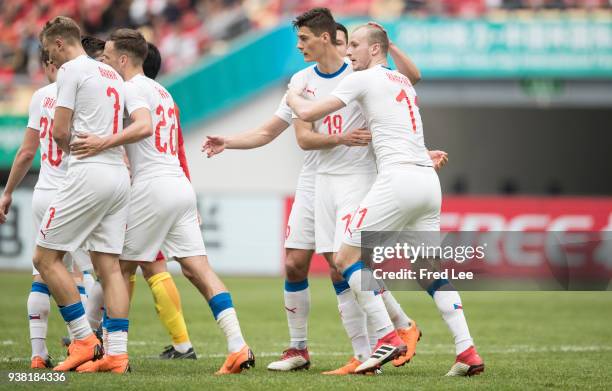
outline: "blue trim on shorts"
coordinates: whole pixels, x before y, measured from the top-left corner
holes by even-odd
[[[78,285],[77,284],[77,288],[80,295],[87,295],[87,293],[84,286]]]
[[[304,290],[308,288],[309,286],[308,279],[304,279],[303,281],[295,282],[290,282],[286,280],[285,281],[285,288],[284,286],[285,291],[290,292],[296,292]]]
[[[31,291],[32,292],[37,292],[49,295],[50,297],[50,292],[47,285],[44,283],[36,282],[32,282]]]
[[[233,308],[232,298],[229,292],[223,292],[214,296],[210,299],[208,303],[213,313],[215,319],[217,319],[219,314],[226,309]]]

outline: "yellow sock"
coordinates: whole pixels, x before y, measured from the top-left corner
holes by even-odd
[[[180,296],[172,277],[168,272],[163,272],[155,275],[147,280],[153,295],[157,312],[160,319],[172,338],[173,344],[179,344],[189,342],[189,338],[181,307]]]
[[[130,276],[129,280],[129,284],[128,291],[130,303],[131,303],[133,296],[136,280],[136,275],[134,274]]]

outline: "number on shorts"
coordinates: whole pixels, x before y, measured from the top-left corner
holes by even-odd
[[[50,207],[49,210],[49,218],[45,227],[45,229],[48,229],[55,215],[56,210],[54,207]]]
[[[401,101],[406,100],[411,120],[413,133],[416,133],[417,130],[416,121],[414,114],[412,103],[411,104],[410,98],[404,89],[402,89],[396,98],[397,103],[398,102],[403,102]],[[415,99],[415,103],[416,105],[416,101]]]
[[[118,132],[118,128],[119,112],[121,108],[120,106],[120,102],[119,95],[116,89],[112,87],[108,87],[106,93],[108,97],[114,97],[114,102],[113,109],[114,107],[113,129],[113,134],[116,134]]]
[[[361,216],[357,224],[356,228],[360,228],[363,222],[368,210],[367,208],[364,208],[358,211],[358,212]]]
[[[343,216],[341,220],[344,221],[345,221],[345,229],[344,231],[345,233],[349,231],[350,224],[352,215],[350,213],[344,216]]]

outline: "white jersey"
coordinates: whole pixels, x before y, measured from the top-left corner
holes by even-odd
[[[376,173],[376,162],[372,147],[351,147],[340,145],[333,148],[318,150],[318,161],[317,174],[363,174]],[[319,100],[328,96],[338,86],[341,81],[353,73],[352,66],[345,62],[339,70],[332,74],[321,73],[316,64],[300,71],[292,77],[291,83],[303,87],[302,97],[309,100]],[[322,119],[314,122],[314,131],[326,135],[333,135],[340,134],[366,127],[366,122],[357,103],[353,101],[343,108],[326,116]]]
[[[305,151],[304,162],[298,179],[297,190],[314,191],[315,181],[315,176],[317,171],[318,159],[318,155],[319,151],[313,150]],[[293,113],[290,107],[286,103],[286,96],[284,96],[279,105],[275,114],[279,118],[291,125],[293,121]]]
[[[140,74],[125,82],[126,108],[129,115],[138,109],[143,108],[150,110],[154,129],[154,134],[135,143],[125,145],[131,166],[133,182],[148,179],[155,177],[184,176],[178,157],[178,122],[175,104],[172,97],[166,89],[155,81]]]
[[[53,83],[41,88],[34,93],[30,104],[28,122],[27,127],[39,132],[40,142],[41,167],[37,183],[34,189],[47,190],[53,190],[57,189],[64,179],[67,168],[67,159],[63,152],[56,144],[53,139],[53,124],[56,100],[56,83]]]
[[[57,76],[57,98],[56,107],[63,107],[73,110],[73,117],[71,129],[71,139],[76,138],[75,133],[88,133],[101,137],[105,137],[122,131],[123,125],[121,118],[124,108],[124,83],[119,74],[111,67],[86,56],[82,55],[60,66]],[[89,163],[99,163],[119,165],[124,165],[122,147],[114,147],[106,150],[94,156],[79,160],[74,157],[69,156],[69,165]]]
[[[344,79],[332,93],[346,104],[357,102],[365,116],[373,138],[372,142],[378,163],[381,171],[393,165],[405,163],[428,166],[433,166],[424,143],[423,128],[421,118],[417,104],[417,95],[415,90],[407,77],[396,71],[378,65],[372,68],[351,74]]]

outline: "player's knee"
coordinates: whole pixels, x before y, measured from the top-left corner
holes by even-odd
[[[195,274],[193,270],[191,269],[190,265],[181,265],[181,269],[183,274],[189,281],[193,282],[193,281],[195,278]]]
[[[308,272],[308,264],[304,265],[300,260],[294,258],[288,257],[285,263],[285,268],[286,278],[291,281],[301,281],[307,278]]]

